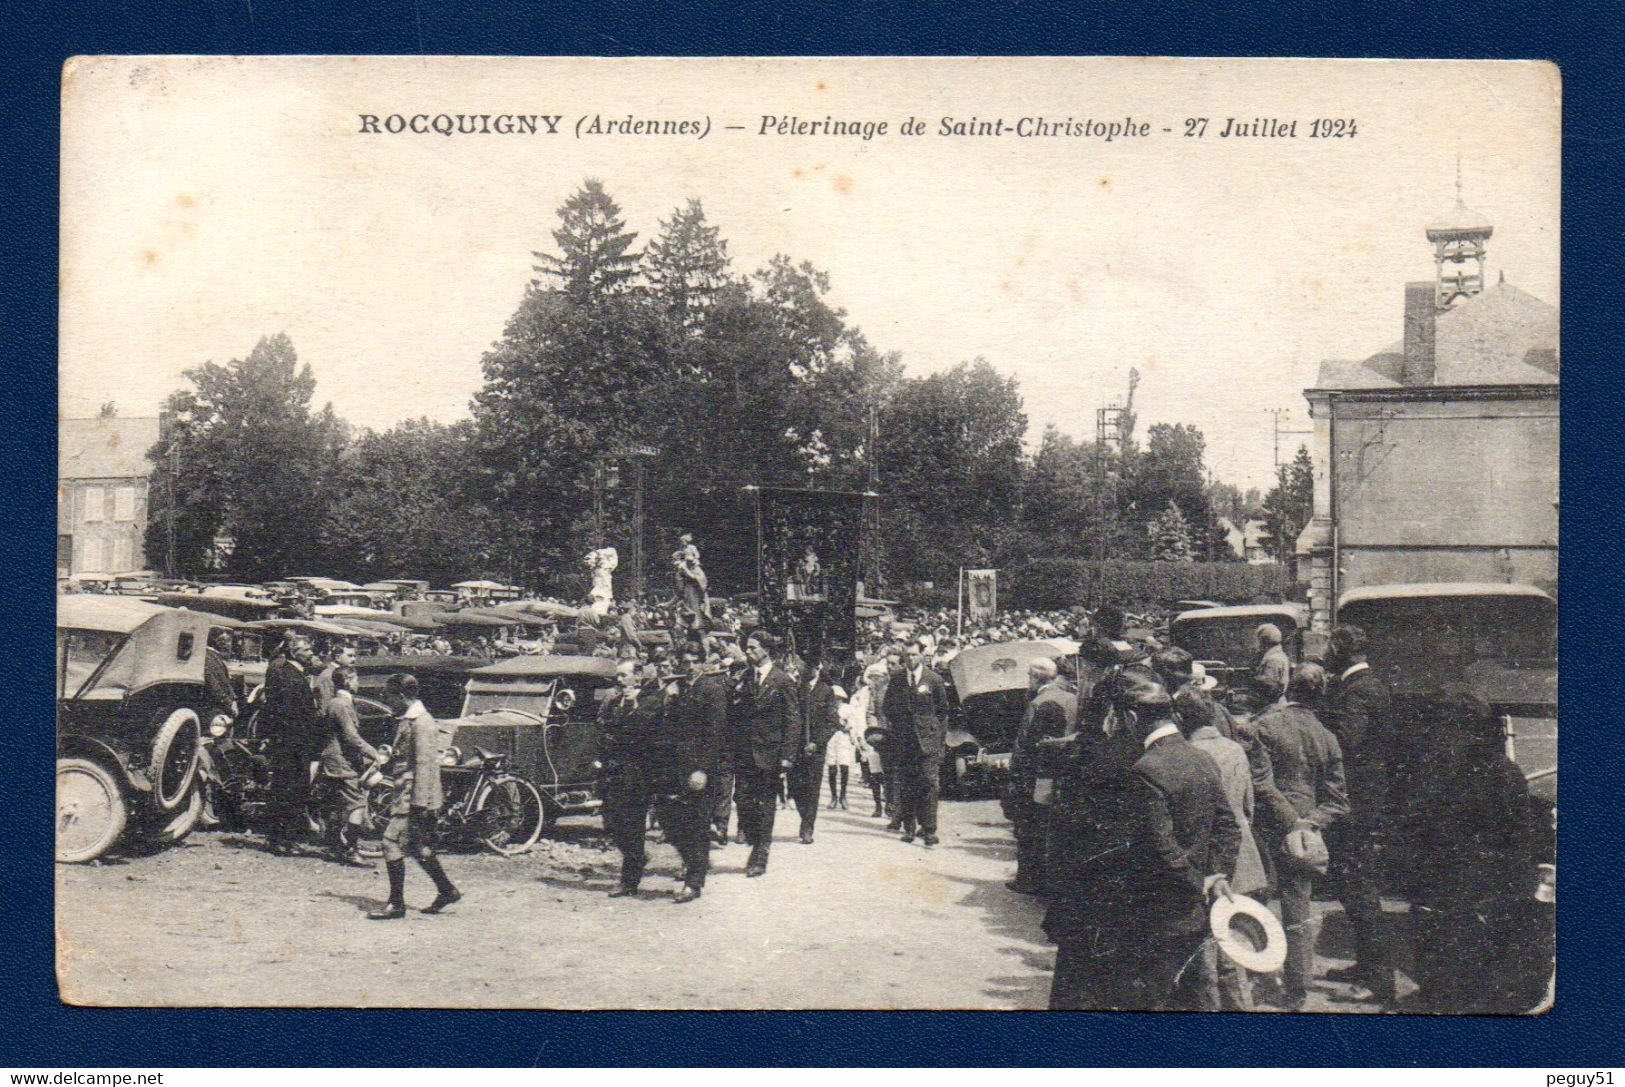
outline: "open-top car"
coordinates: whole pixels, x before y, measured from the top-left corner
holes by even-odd
[[[1076,654],[1075,642],[1033,640],[1006,642],[968,648],[958,653],[948,665],[955,711],[946,727],[944,760],[941,774],[943,791],[952,795],[982,795],[997,791],[1008,772],[1011,750],[1028,702],[1028,666],[1038,657],[1056,660]]]
[[[594,813],[602,806],[598,788],[600,745],[598,709],[615,684],[615,662],[609,658],[572,655],[531,655],[515,657],[472,670],[465,685],[462,715],[440,724],[448,745],[464,756],[478,749],[509,756],[509,766],[536,786],[543,798],[545,820],[548,825],[561,816]]]
[[[56,859],[63,862],[86,862],[104,855],[130,830],[160,841],[179,839],[195,825],[203,802],[196,785],[203,721],[210,705],[203,674],[211,616],[152,604],[131,597],[68,595],[58,599],[56,681],[57,692]]]

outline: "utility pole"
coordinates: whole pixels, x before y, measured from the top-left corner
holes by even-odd
[[[881,525],[879,501],[879,436],[880,432],[879,407],[877,403],[870,403],[868,410],[868,421],[866,442],[867,490],[866,500],[869,507],[869,526],[865,585],[866,593],[872,597],[879,597],[882,586],[882,558]]]
[[[1281,408],[1264,409],[1267,413],[1272,415],[1273,433],[1273,464],[1277,469],[1282,465],[1280,440],[1283,435],[1312,435],[1314,430],[1301,428],[1296,429],[1283,426],[1283,421],[1290,419],[1291,413],[1289,409]]]

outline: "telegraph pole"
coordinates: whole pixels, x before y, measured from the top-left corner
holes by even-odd
[[[1277,469],[1282,465],[1280,440],[1283,435],[1313,435],[1313,429],[1291,428],[1283,426],[1283,421],[1290,419],[1291,413],[1289,409],[1281,408],[1263,409],[1272,416],[1273,432],[1273,464]]]

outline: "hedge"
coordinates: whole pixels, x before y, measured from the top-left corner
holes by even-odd
[[[1107,602],[1132,609],[1165,605],[1181,599],[1202,599],[1225,603],[1277,602],[1293,595],[1286,568],[1280,564],[1253,564],[1230,562],[1095,561],[1049,558],[1032,560],[1022,566],[1000,572],[1000,605],[1020,609],[1058,609],[1080,604],[1092,606]]]

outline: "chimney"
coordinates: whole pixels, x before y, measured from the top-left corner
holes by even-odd
[[[1437,291],[1433,282],[1410,282],[1405,285],[1405,298],[1402,382],[1407,386],[1432,384],[1435,376],[1435,339]]]

